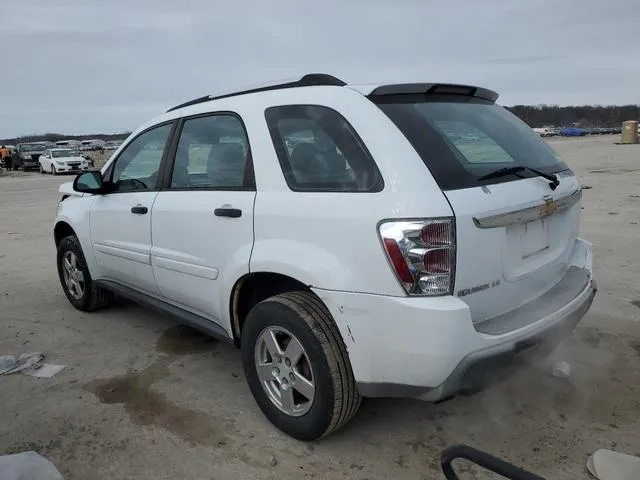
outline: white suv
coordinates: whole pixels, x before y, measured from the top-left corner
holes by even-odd
[[[590,308],[596,289],[592,274],[592,245],[579,237],[581,187],[575,175],[529,127],[496,103],[497,94],[484,88],[440,84],[348,85],[331,75],[308,74],[300,80],[213,97],[208,95],[176,107],[134,131],[99,172],[86,172],[62,187],[54,231],[59,276],[67,298],[77,308],[88,312],[108,305],[114,293],[173,314],[182,322],[241,347],[246,380],[261,410],[279,429],[300,440],[318,439],[344,426],[357,411],[362,397],[412,397],[435,401],[478,390],[524,360],[550,351]]]

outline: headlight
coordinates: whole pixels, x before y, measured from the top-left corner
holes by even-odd
[[[57,160],[55,161],[56,165],[61,166],[65,166],[65,163],[61,161],[57,161]]]

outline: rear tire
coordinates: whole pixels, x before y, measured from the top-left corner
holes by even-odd
[[[45,173],[45,169],[44,171],[42,164],[39,164],[39,169],[41,174],[44,174]]]
[[[79,310],[89,312],[107,307],[113,302],[113,294],[95,285],[89,272],[79,240],[74,234],[62,239],[57,250],[57,266],[61,285],[70,303]]]
[[[338,430],[348,423],[357,412],[361,402],[345,346],[339,331],[326,307],[316,296],[309,292],[300,291],[286,293],[272,297],[257,304],[247,316],[242,333],[241,346],[244,372],[247,382],[258,405],[267,418],[280,430],[298,440],[310,441],[322,438]],[[290,360],[291,349],[286,348],[295,340],[301,348],[300,360]],[[274,339],[280,352],[273,358],[265,340]],[[292,401],[286,403],[294,408],[286,408],[284,399],[289,389]],[[273,370],[273,380],[268,374]],[[308,395],[313,397],[308,403]],[[287,383],[289,377],[293,383]],[[265,347],[268,351],[264,357]]]

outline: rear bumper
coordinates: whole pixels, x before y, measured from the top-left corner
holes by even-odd
[[[426,390],[420,395],[420,399],[435,401],[443,399],[456,394],[470,394],[478,391],[506,377],[523,365],[544,357],[551,353],[555,348],[577,325],[589,309],[595,297],[597,288],[595,280],[590,279],[587,286],[553,321],[549,322],[537,332],[532,332],[521,338],[471,353],[464,358],[442,384],[435,388]]]
[[[591,306],[597,289],[592,276],[591,244],[578,238],[570,267],[562,281],[543,296],[516,310],[474,327],[468,305],[455,297],[421,298],[396,297],[315,290],[328,307],[337,323],[347,347],[355,377],[361,394],[370,397],[414,397],[432,401],[437,401],[455,394],[464,394],[476,391],[511,372],[523,362],[546,355],[575,327]]]

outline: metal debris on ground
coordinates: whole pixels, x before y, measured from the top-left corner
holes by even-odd
[[[24,374],[37,377],[49,378],[61,371],[66,366],[41,363],[45,356],[43,353],[37,352],[25,354],[0,356],[0,375],[4,375],[21,372]]]
[[[568,378],[571,372],[571,368],[570,364],[564,361],[559,361],[554,364],[552,371],[552,375],[558,378]]]
[[[0,456],[0,470],[2,480],[63,480],[62,476],[56,467],[48,460],[37,453],[32,451],[15,454]]]

